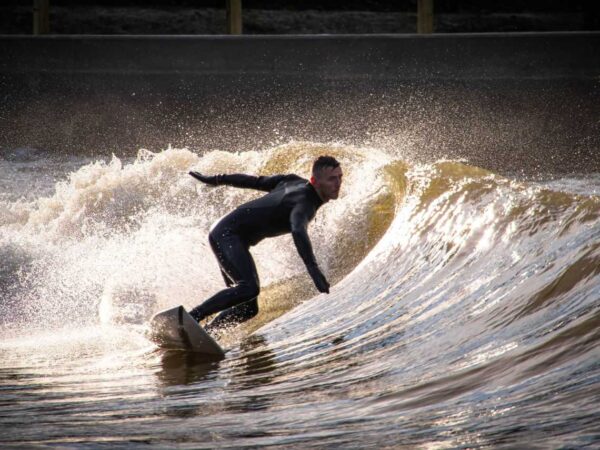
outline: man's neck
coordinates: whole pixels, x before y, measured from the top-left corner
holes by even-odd
[[[319,189],[316,188],[316,187],[312,181],[309,181],[309,183],[313,188],[323,203],[329,202],[328,201],[328,199],[325,199]]]

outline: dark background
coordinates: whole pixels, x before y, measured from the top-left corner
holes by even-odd
[[[50,31],[54,34],[223,34],[225,30],[225,0],[50,0]],[[291,34],[396,33],[415,33],[417,0],[244,0],[243,5],[244,34]],[[600,30],[600,0],[435,0],[434,7],[436,32],[570,31],[583,30]],[[32,34],[32,0],[4,0],[0,5],[0,34]]]
[[[384,149],[413,161],[434,161],[440,158],[463,158],[473,164],[503,173],[537,176],[559,173],[600,171],[600,49],[600,33],[455,34],[469,32],[598,30],[598,1],[435,1],[437,33],[431,36],[399,35],[416,31],[416,1],[243,1],[245,34],[307,34],[311,36],[254,36],[244,39],[215,36],[192,37],[180,35],[216,35],[225,33],[225,1],[50,0],[50,32],[60,35],[49,39],[4,36],[0,41],[0,157],[23,148],[68,155],[135,155],[140,147],[158,152],[170,145],[200,152],[215,148],[236,151],[261,149],[292,140],[336,142]],[[5,0],[0,6],[0,33],[29,35],[32,31],[32,1]],[[392,33],[384,36],[325,36],[348,33]]]

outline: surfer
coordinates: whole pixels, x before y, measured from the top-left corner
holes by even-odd
[[[210,330],[226,324],[238,324],[255,316],[258,312],[259,279],[255,264],[248,249],[264,239],[291,233],[296,247],[318,291],[322,293],[329,293],[329,284],[317,263],[307,231],[308,224],[314,217],[318,208],[327,202],[338,198],[343,176],[339,162],[331,156],[320,156],[313,163],[310,181],[294,174],[267,176],[254,176],[242,174],[225,174],[209,176],[191,170],[189,174],[201,182],[214,186],[223,185],[267,191],[266,195],[241,205],[212,226],[209,235],[209,242],[218,262],[227,287],[190,311],[190,315],[198,322],[212,314],[222,311],[206,328]]]

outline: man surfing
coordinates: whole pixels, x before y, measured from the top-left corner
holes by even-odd
[[[213,186],[224,185],[268,191],[266,195],[241,205],[212,226],[209,235],[209,242],[218,262],[227,287],[190,311],[190,315],[198,322],[212,314],[222,311],[206,328],[208,332],[227,324],[238,324],[255,316],[258,312],[257,298],[261,289],[255,263],[248,249],[264,239],[291,233],[296,247],[318,291],[322,293],[329,293],[329,283],[317,264],[307,230],[308,223],[313,219],[317,211],[324,203],[338,198],[343,174],[339,162],[331,156],[320,156],[313,163],[310,181],[295,175],[254,176],[242,174],[225,174],[209,176],[193,171],[188,174],[202,182]]]

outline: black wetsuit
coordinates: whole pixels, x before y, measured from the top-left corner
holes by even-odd
[[[218,261],[224,278],[228,288],[219,292],[189,312],[198,321],[216,312],[225,310],[208,327],[217,327],[228,322],[241,322],[255,316],[258,312],[257,296],[260,290],[259,278],[249,248],[265,238],[279,236],[291,232],[298,251],[317,287],[322,292],[328,292],[329,285],[318,267],[307,232],[307,225],[314,217],[317,210],[323,203],[313,186],[306,180],[296,175],[254,176],[240,174],[205,176],[194,172],[190,174],[201,181],[213,185],[225,185],[269,191],[266,195],[242,205],[216,223],[209,232],[209,241]]]

